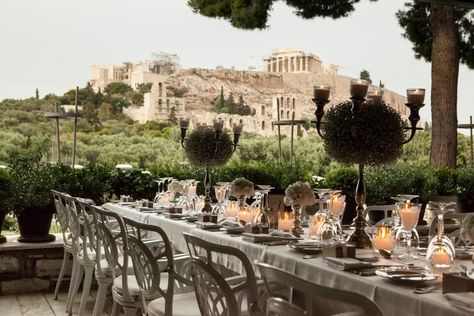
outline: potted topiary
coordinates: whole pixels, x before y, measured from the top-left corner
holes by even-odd
[[[0,169],[0,233],[4,223],[5,217],[9,212],[10,210],[11,193],[12,195],[11,181],[9,173],[5,169]],[[0,234],[0,243],[3,243],[7,241],[6,237]]]
[[[42,242],[53,241],[56,236],[49,234],[52,218],[55,208],[52,197],[51,190],[56,188],[56,180],[54,176],[54,167],[44,164],[27,161],[16,160],[11,166],[10,173],[12,190],[10,207],[17,219],[20,233],[19,242]]]
[[[206,171],[204,182],[205,192],[204,206],[202,211],[208,213],[212,211],[210,195],[211,180],[210,179],[210,170],[213,168],[224,165],[231,157],[234,151],[238,138],[235,139],[236,135],[234,127],[234,143],[231,139],[228,133],[205,126],[201,126],[190,134],[186,139],[184,135],[182,135],[183,146],[186,156],[191,165],[199,167],[204,167]],[[238,135],[240,137],[240,130]]]
[[[370,239],[364,230],[366,223],[362,215],[366,198],[366,194],[364,182],[364,165],[379,165],[394,162],[402,153],[402,146],[404,142],[404,125],[399,113],[381,101],[360,101],[356,104],[352,101],[343,102],[330,109],[325,116],[324,132],[324,147],[329,156],[344,164],[359,164],[359,177],[356,188],[355,199],[357,206],[357,216],[354,220],[356,228],[349,241],[360,248],[371,247]]]
[[[458,195],[459,200],[458,203],[461,207],[461,211],[465,213],[474,212],[474,168],[467,168],[463,169],[460,169],[458,175],[458,180],[457,178],[459,190]]]

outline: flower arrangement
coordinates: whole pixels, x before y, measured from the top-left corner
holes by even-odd
[[[468,215],[470,216],[466,216],[462,222],[462,225],[460,231],[460,235],[462,240],[467,244],[474,244],[474,215]]]
[[[176,180],[173,180],[172,182],[168,184],[168,191],[172,192],[173,193],[183,193],[184,189],[184,188],[181,182]]]
[[[285,191],[284,203],[287,205],[296,205],[303,206],[312,205],[316,203],[314,192],[308,183],[304,183],[299,181],[290,185],[289,185]]]
[[[252,182],[244,178],[237,178],[231,183],[230,188],[230,195],[236,197],[242,197],[240,196],[248,197],[252,196],[254,193],[254,186]]]
[[[376,165],[388,163],[395,161],[402,153],[402,144],[404,140],[404,125],[400,115],[392,108],[388,106],[383,102],[368,102],[361,105],[354,117],[352,111],[352,101],[347,101],[337,105],[328,111],[325,117],[324,132],[325,130],[324,145],[327,154],[342,163],[350,164],[354,163],[366,165]]]
[[[219,140],[216,140],[215,133],[212,128],[203,127],[195,130],[186,138],[184,145],[185,153],[191,165],[202,167],[217,167],[223,165],[231,158],[233,151],[233,143],[229,135],[225,132],[221,132]]]

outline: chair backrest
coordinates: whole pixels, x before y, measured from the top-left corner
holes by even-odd
[[[133,263],[133,267],[136,279],[143,297],[154,295],[158,292],[165,300],[165,315],[172,315],[172,308],[175,278],[173,256],[171,244],[165,232],[158,226],[140,223],[127,218],[123,218],[128,235],[128,253]],[[162,247],[157,247],[152,251],[144,239],[144,236],[150,236],[150,233],[162,240]],[[161,273],[168,273],[168,280],[167,284],[161,283]]]
[[[390,205],[375,205],[367,206],[364,211],[363,215],[366,220],[369,220],[371,216],[370,214],[383,212],[383,218],[388,218],[389,216],[389,211],[394,211],[398,209],[398,207],[395,203]],[[374,217],[376,220],[373,221],[375,222],[379,221],[381,219]]]
[[[331,288],[315,284],[280,269],[264,263],[258,264],[260,273],[266,284],[270,295],[273,296],[271,284],[275,283],[280,285],[284,285],[301,292],[305,294],[306,311],[307,315],[312,315],[316,313],[316,308],[318,307],[313,306],[312,301],[314,299],[330,301],[342,303],[341,306],[347,304],[352,305],[351,311],[353,311],[355,306],[362,311],[361,315],[376,316],[382,316],[382,313],[376,304],[364,296],[354,293],[334,288]]]
[[[67,211],[68,228],[70,229],[71,237],[71,245],[75,253],[81,252],[82,242],[84,238],[81,230],[81,226],[79,218],[80,214],[80,209],[77,204],[77,200],[73,197],[68,195],[64,195],[63,197],[66,213]]]
[[[66,202],[64,198],[66,196],[70,196],[66,193],[61,192],[52,190],[53,198],[55,206],[56,212],[57,221],[59,222],[60,229],[63,236],[63,242],[66,247],[71,247],[71,243],[72,239],[67,237],[70,230],[69,223],[69,213],[66,207]]]
[[[210,316],[223,315],[231,316],[241,314],[242,304],[244,296],[247,298],[247,309],[250,315],[257,314],[260,310],[258,303],[259,299],[258,294],[256,277],[252,266],[247,256],[240,250],[232,247],[215,244],[189,234],[183,233],[191,256],[193,271],[192,275],[201,314]],[[221,255],[231,257],[241,264],[244,275],[225,278],[219,272],[220,267],[216,259]]]
[[[271,297],[267,299],[266,308],[266,316],[304,316],[308,314],[305,311],[299,307],[286,301],[281,298],[277,297]]]
[[[97,251],[96,262],[97,266],[96,273],[97,277],[115,277],[115,268],[118,267],[120,271],[127,270],[128,266],[127,236],[124,222],[120,216],[99,206],[92,206],[94,222],[93,222],[97,245]],[[102,253],[107,264],[103,266]],[[119,253],[122,254],[122,259],[119,261]],[[113,223],[114,230],[111,230],[111,223]]]
[[[100,257],[99,250],[97,246],[97,236],[95,230],[95,215],[93,209],[93,201],[89,199],[85,199],[77,197],[75,198],[76,208],[78,211],[78,220],[80,227],[81,236],[80,251],[81,249],[80,256],[83,261],[89,263],[96,263]]]

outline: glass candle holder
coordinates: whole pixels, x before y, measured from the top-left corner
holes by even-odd
[[[407,103],[414,104],[423,104],[425,95],[425,89],[419,88],[416,88],[412,89],[407,89]]]
[[[329,99],[330,91],[330,86],[326,85],[317,85],[319,86],[314,86],[314,99],[319,100],[327,100]]]
[[[315,215],[310,218],[309,225],[309,238],[319,240],[319,236],[318,233],[320,226],[324,223],[326,216],[325,212],[321,211],[318,211]]]
[[[376,228],[374,238],[373,236],[373,240],[374,248],[377,250],[382,250],[392,252],[395,246],[395,237],[393,233],[392,227],[391,227],[387,225],[380,225],[380,226]]]
[[[293,219],[290,212],[283,212],[283,213],[282,217],[279,218],[278,223],[278,229],[282,231],[288,232],[292,229],[293,223]]]
[[[352,79],[351,82],[350,91],[351,97],[355,98],[356,99],[364,99],[367,93],[369,84],[367,80],[359,79]]]

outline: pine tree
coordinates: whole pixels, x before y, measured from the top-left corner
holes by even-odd
[[[365,69],[363,69],[360,73],[360,79],[362,79],[368,81],[370,85],[372,82],[372,81],[370,77],[370,73]]]
[[[39,92],[38,88],[36,88],[35,93],[35,98],[38,99],[39,99]]]

